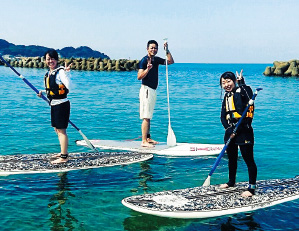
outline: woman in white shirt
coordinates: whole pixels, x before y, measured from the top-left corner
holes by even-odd
[[[58,136],[59,141],[61,149],[61,153],[55,156],[58,158],[50,163],[56,164],[63,163],[67,162],[68,158],[68,137],[66,131],[68,125],[70,114],[70,102],[67,97],[67,95],[70,89],[70,79],[68,75],[71,65],[67,67],[58,66],[58,54],[55,49],[51,49],[46,52],[44,56],[46,65],[49,67],[49,71],[45,74],[45,85],[46,89],[45,91],[50,102],[51,110],[51,124]],[[40,91],[39,96],[43,93]]]

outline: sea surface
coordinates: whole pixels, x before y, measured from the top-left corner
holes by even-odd
[[[155,155],[154,158],[145,162],[128,165],[58,173],[19,175],[0,177],[0,230],[131,230],[182,230],[186,231],[197,230],[299,230],[299,204],[298,200],[251,212],[206,219],[194,219],[190,220],[162,218],[135,212],[123,206],[120,200],[132,195],[201,186],[206,178],[217,156],[173,158]],[[255,158],[258,168],[258,180],[293,177],[299,174],[298,164],[299,160],[299,78],[266,77],[262,74],[268,64],[174,64],[169,67],[169,80],[171,124],[178,142],[199,143],[223,143],[224,130],[220,121],[220,112],[222,92],[219,85],[219,76],[226,71],[239,71],[243,69],[246,83],[254,89],[260,87],[264,88],[258,95],[255,102],[256,107],[253,125],[255,133]],[[73,85],[69,98],[71,102],[71,121],[90,139],[105,139],[122,140],[140,138],[139,102],[138,98],[140,83],[137,79],[137,72],[103,72],[71,71]],[[0,65],[0,145],[1,155],[48,153],[56,153],[60,151],[56,134],[50,124],[49,106],[34,93],[16,74],[6,67]],[[168,129],[168,120],[165,67],[161,66],[157,102],[151,125],[151,133],[153,138],[159,141],[166,141]],[[38,89],[43,89],[43,76],[47,70],[41,69],[15,68]],[[228,174],[227,158],[225,155],[211,178],[212,185],[226,182]],[[70,143],[69,152],[87,152],[88,148],[76,146],[75,141],[82,139],[81,134],[70,125],[68,131]],[[241,156],[238,163],[237,181],[248,181],[247,168]]]

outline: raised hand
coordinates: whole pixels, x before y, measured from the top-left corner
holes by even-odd
[[[240,75],[237,70],[236,72],[237,79],[238,81],[241,80],[243,77],[243,68],[240,72]]]
[[[164,49],[167,53],[169,51],[168,48],[168,44],[166,40],[164,43]]]
[[[66,71],[70,71],[71,70],[72,62],[68,65],[67,66],[67,62],[65,62],[65,66],[64,70]]]
[[[152,61],[151,57],[148,57],[147,62],[148,60],[147,65],[148,70],[150,70],[152,67],[153,66],[151,62]]]

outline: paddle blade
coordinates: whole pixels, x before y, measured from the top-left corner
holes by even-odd
[[[203,185],[204,186],[210,186],[210,180],[211,176],[209,175],[205,181]]]
[[[88,147],[94,151],[94,152],[98,152],[98,151],[87,138],[82,132],[81,130],[78,130],[81,135],[85,141]]]
[[[176,146],[176,138],[174,133],[171,127],[169,126],[168,130],[167,143],[168,146]]]

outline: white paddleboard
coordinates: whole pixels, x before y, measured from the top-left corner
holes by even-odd
[[[185,143],[179,143],[175,146],[167,146],[166,142],[162,142],[154,146],[153,148],[141,147],[141,141],[128,141],[106,140],[89,140],[95,147],[105,149],[118,150],[135,151],[133,152],[151,153],[160,155],[181,156],[195,156],[214,155],[220,153],[224,146],[223,144],[207,144]],[[75,144],[82,146],[87,146],[85,140],[78,140]]]
[[[47,173],[60,172],[65,172],[75,170],[87,169],[120,165],[126,165],[143,161],[153,158],[152,154],[141,153],[117,152],[100,152],[98,153],[69,153],[69,159],[66,163],[56,164],[49,163],[54,159],[56,159],[52,157],[56,154],[31,154],[9,155],[4,155],[0,156],[0,176],[19,174]]]
[[[242,198],[241,193],[247,189],[247,182],[239,183],[234,187],[226,189],[220,189],[218,185],[204,187],[204,186],[179,190],[167,191],[128,197],[122,200],[123,205],[133,210],[143,213],[164,217],[189,219],[190,218],[206,218],[251,211],[272,206],[289,201],[299,199],[299,175],[298,177],[287,179],[279,179],[258,181],[257,184],[256,194],[250,198]]]

